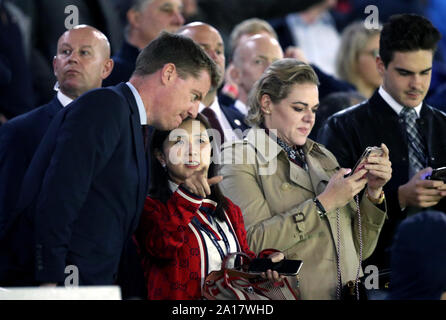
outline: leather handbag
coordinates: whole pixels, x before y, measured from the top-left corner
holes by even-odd
[[[223,260],[221,270],[217,271],[212,271],[206,278],[202,290],[203,298],[210,300],[299,300],[300,296],[299,289],[292,286],[286,277],[281,281],[274,283],[257,275],[246,272],[248,264],[251,259],[248,255],[242,252],[229,253]],[[238,268],[228,268],[228,263],[230,259],[242,255],[244,263]]]

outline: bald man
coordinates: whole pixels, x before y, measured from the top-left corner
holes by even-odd
[[[103,81],[110,73],[113,67],[113,62],[110,58],[110,47],[107,37],[95,28],[85,25],[80,25],[66,32],[59,38],[56,55],[53,60],[53,67],[57,82],[55,87],[57,94],[49,103],[13,119],[9,121],[0,128],[0,236],[9,216],[16,204],[24,175],[38,146],[55,114],[82,94],[92,89],[101,87]]]
[[[239,91],[238,98],[234,104],[234,107],[239,111],[246,116],[248,112],[247,103],[249,93],[254,84],[261,76],[266,68],[275,61],[283,58],[283,51],[277,40],[273,36],[262,34],[258,34],[251,36],[244,41],[240,42],[236,48],[233,55],[232,67],[230,72],[230,76],[237,86]]]
[[[212,88],[205,97],[200,105],[199,111],[207,117],[212,127],[220,132],[221,136],[221,143],[226,141],[237,140],[243,137],[242,132],[248,128],[243,121],[243,115],[236,111],[220,104],[217,95],[217,91],[224,79],[222,76],[217,87]],[[221,75],[225,74],[225,67],[224,44],[221,36],[218,30],[208,24],[200,22],[192,22],[180,28],[178,33],[192,39],[203,48],[206,52],[216,64]]]

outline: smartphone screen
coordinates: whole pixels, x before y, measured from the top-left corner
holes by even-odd
[[[265,272],[269,269],[276,271],[282,275],[288,275],[293,276],[298,274],[303,263],[301,260],[289,260],[285,259],[279,262],[274,263],[269,259],[253,259],[250,263],[249,268],[247,272],[261,274],[259,273]]]

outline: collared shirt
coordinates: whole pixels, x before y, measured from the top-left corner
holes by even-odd
[[[387,104],[399,115],[403,108],[403,106],[396,101],[390,94],[389,95],[381,85],[378,91],[378,92]],[[418,106],[415,107],[415,108],[418,118],[420,115],[422,105],[422,101]]]
[[[62,106],[64,107],[71,103],[74,100],[63,93],[61,92],[58,81],[57,80],[53,88],[57,93],[57,97]]]
[[[247,116],[248,112],[248,109],[245,103],[244,103],[238,99],[235,102],[234,107],[241,113],[245,116]]]
[[[57,90],[57,97],[59,101],[62,105],[64,107],[71,103],[74,100],[64,94],[59,90]]]
[[[143,101],[139,93],[135,87],[129,82],[126,82],[126,83],[132,92],[135,98],[137,105],[139,113],[141,124],[142,125],[146,125],[147,123],[147,116]]]
[[[224,130],[225,140],[226,141],[237,141],[241,139],[234,133],[232,128],[229,122],[223,112],[222,112],[217,98],[215,98],[214,102],[207,108],[211,108],[214,111],[222,129]],[[199,112],[203,111],[206,106],[205,106],[201,103],[200,102],[199,111]]]

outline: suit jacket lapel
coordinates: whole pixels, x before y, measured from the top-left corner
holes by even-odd
[[[117,86],[123,93],[127,100],[131,111],[131,118],[130,120],[132,128],[133,134],[133,141],[138,170],[138,186],[139,190],[138,199],[138,204],[142,204],[145,198],[147,193],[148,179],[148,175],[147,160],[146,155],[144,151],[144,144],[142,134],[142,128],[139,113],[137,106],[136,101],[130,89],[126,84],[123,83]]]

